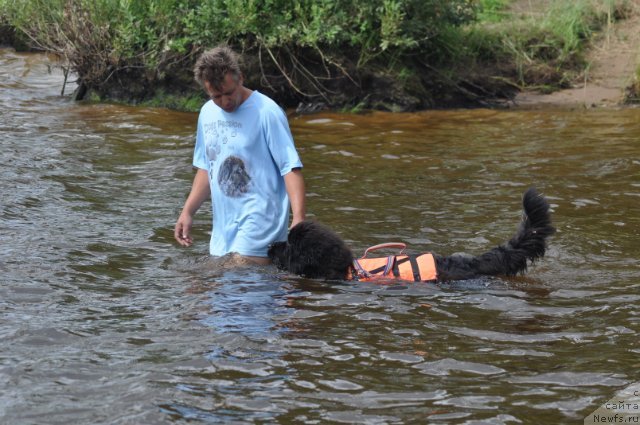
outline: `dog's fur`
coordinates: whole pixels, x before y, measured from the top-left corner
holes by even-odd
[[[451,256],[442,256],[434,253],[438,281],[449,281],[469,279],[485,276],[503,275],[510,276],[526,272],[528,260],[532,262],[544,256],[546,249],[546,239],[556,231],[551,223],[548,202],[532,187],[524,193],[523,200],[524,216],[515,234],[509,241],[478,256],[455,254]],[[351,251],[337,234],[327,227],[319,223],[311,221],[304,221],[291,228],[286,242],[276,242],[270,247],[268,255],[275,265],[279,268],[304,277],[331,280],[345,280],[349,276],[354,258]]]

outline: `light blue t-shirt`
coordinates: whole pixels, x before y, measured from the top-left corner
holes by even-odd
[[[209,100],[202,108],[199,115],[193,165],[208,171],[213,211],[213,230],[210,243],[210,254],[217,257],[235,251],[242,255],[266,257],[269,244],[286,239],[289,221],[289,202],[283,176],[295,168],[302,167],[284,112],[272,99],[254,90],[251,95],[232,113],[226,112]]]

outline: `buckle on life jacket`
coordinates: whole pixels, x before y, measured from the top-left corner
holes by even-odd
[[[385,264],[383,267],[379,267],[373,270],[366,270],[356,258],[353,262],[354,276],[351,277],[356,280],[366,280],[370,279],[374,276],[385,277],[390,275],[395,265],[396,255],[389,255]],[[391,243],[384,243],[372,246],[366,249],[360,260],[364,260],[369,252],[381,249],[396,248],[402,249],[398,255],[402,255],[406,248],[406,244],[399,242],[393,242]]]
[[[431,253],[426,253],[415,255],[403,254],[406,245],[402,243],[387,243],[374,246],[367,249],[362,257],[358,259],[354,259],[348,279],[364,281],[376,279],[382,279],[386,278],[417,282],[424,281],[433,281],[437,280],[438,276],[435,256]],[[386,257],[366,257],[370,251],[383,248],[401,248],[402,250],[399,254]]]
[[[360,263],[357,258],[353,260],[353,268],[355,272],[354,276],[351,276],[356,280],[366,280],[370,279],[374,276],[378,276],[383,277],[388,276],[392,272],[395,261],[395,255],[391,255],[387,257],[386,264],[382,267],[377,268],[373,270],[367,271]]]

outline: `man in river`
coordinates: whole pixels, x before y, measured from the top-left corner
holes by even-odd
[[[268,265],[267,249],[272,242],[286,240],[289,221],[289,206],[292,213],[292,226],[305,219],[305,189],[301,170],[302,164],[296,150],[286,116],[281,108],[270,98],[245,86],[239,56],[227,46],[220,46],[203,53],[197,61],[194,70],[194,78],[211,98],[201,109],[198,121],[193,163],[197,170],[190,193],[174,228],[174,237],[181,246],[192,245],[190,233],[194,215],[203,202],[211,195],[213,215],[213,230],[210,242],[210,254],[214,256],[236,253],[255,263]]]

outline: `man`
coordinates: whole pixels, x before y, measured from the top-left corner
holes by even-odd
[[[194,75],[211,99],[202,108],[199,115],[193,165],[198,169],[194,178],[192,188],[174,228],[175,239],[184,247],[192,244],[190,233],[194,214],[205,200],[211,195],[213,215],[213,230],[210,243],[210,254],[216,257],[235,252],[255,263],[268,265],[267,249],[272,242],[286,240],[289,221],[289,205],[292,211],[292,226],[305,219],[305,189],[301,170],[302,164],[296,151],[285,113],[275,102],[263,94],[245,87],[238,55],[227,46],[219,46],[202,54],[195,64]]]

